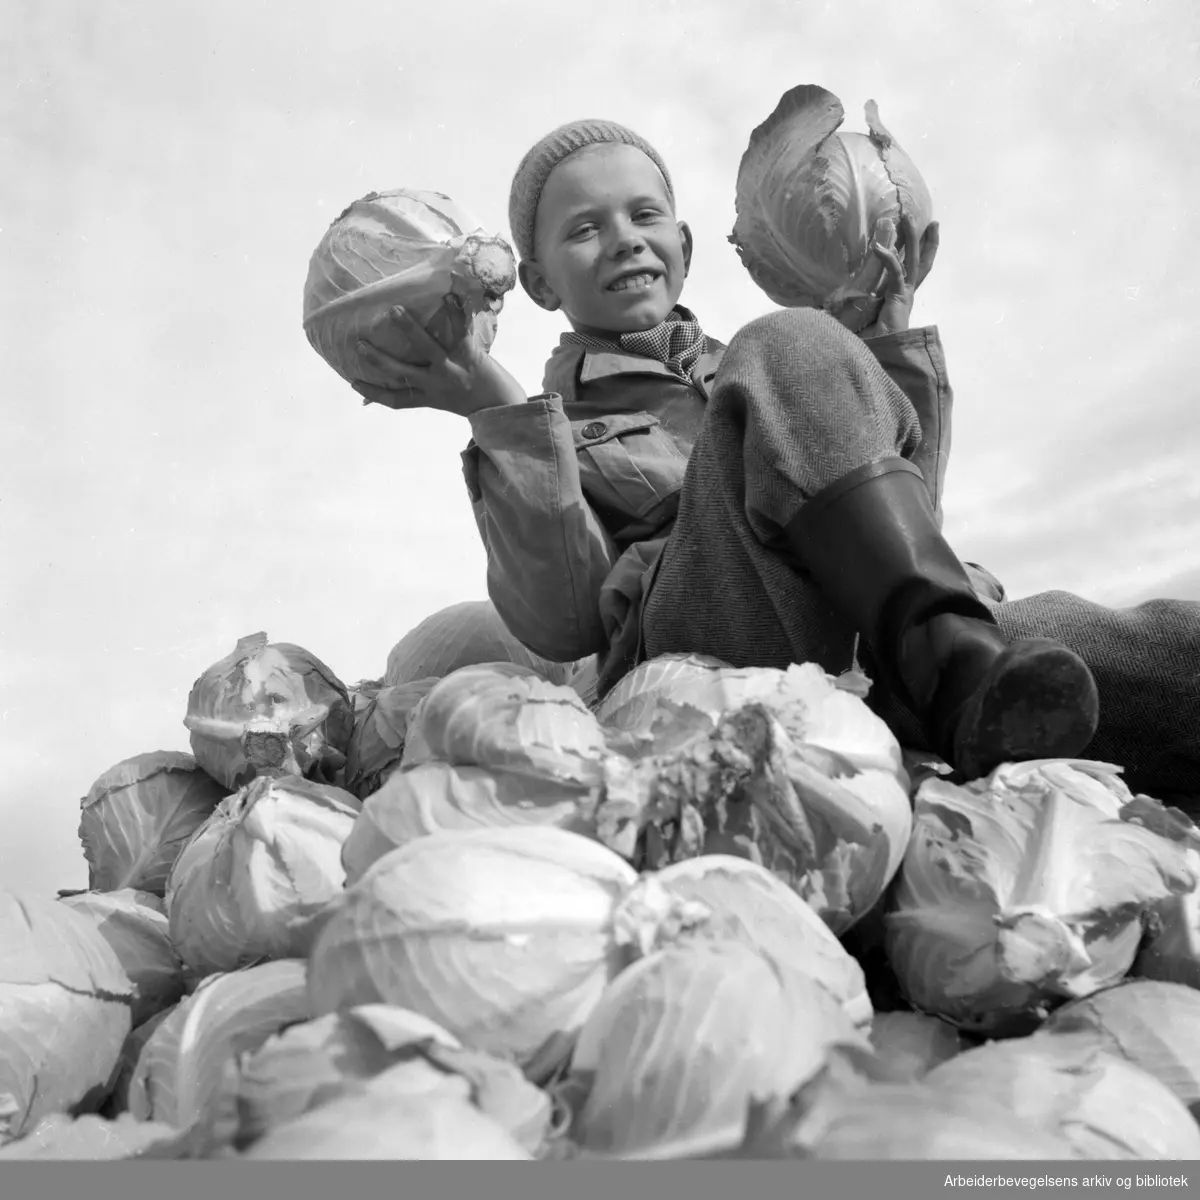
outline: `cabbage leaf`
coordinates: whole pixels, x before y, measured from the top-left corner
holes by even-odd
[[[131,1019],[134,1027],[141,1025],[156,1013],[175,1004],[184,994],[186,987],[183,965],[171,942],[167,917],[162,900],[150,893],[127,888],[112,892],[87,892],[64,897],[60,902],[89,918],[114,951],[133,988]]]
[[[345,789],[363,800],[380,789],[399,767],[403,757],[409,723],[418,704],[437,681],[430,677],[405,684],[382,687],[356,712],[354,730],[348,746],[343,781]]]
[[[478,1109],[499,1122],[530,1154],[539,1150],[547,1134],[551,1112],[550,1097],[525,1079],[516,1065],[466,1048],[444,1029],[418,1014],[388,1005],[365,1005],[292,1026],[269,1039],[253,1054],[243,1055],[237,1067],[237,1104],[239,1116],[239,1142],[246,1146],[266,1134],[271,1128],[357,1089],[358,1084],[390,1071],[390,1084],[415,1092],[450,1092],[468,1098]]]
[[[74,1118],[65,1113],[52,1113],[45,1117],[32,1129],[19,1139],[0,1147],[0,1162],[18,1160],[75,1160],[174,1159],[188,1157],[186,1140],[177,1130],[160,1122],[140,1121],[126,1114],[111,1120],[89,1114]]]
[[[1105,1049],[1101,1037],[1086,1033],[1052,1036],[1040,1033],[1027,1037],[998,1041],[967,1051],[934,1068],[926,1077],[926,1083],[948,1096],[958,1095],[967,1106],[976,1095],[987,1095],[1002,1102],[1014,1115],[1038,1128],[1053,1132],[1072,1144],[1081,1158],[1093,1159],[1200,1159],[1200,1129],[1183,1103],[1154,1076]]]
[[[115,952],[89,918],[58,901],[0,890],[0,1143],[20,1136],[54,1111],[85,1111],[100,1105],[112,1081],[124,1039],[130,1030],[133,987]]]
[[[136,1119],[159,1121],[183,1131],[195,1130],[219,1140],[229,1118],[229,1098],[223,1090],[226,1061],[235,1055],[255,1050],[271,1035],[312,1015],[307,1001],[305,961],[283,960],[207,977],[153,1029],[142,1050],[128,1087],[128,1110]]]
[[[88,865],[89,889],[108,892],[131,888],[162,896],[169,871],[183,846],[229,791],[199,767],[194,756],[169,750],[134,756],[115,765],[98,778],[82,801],[79,835]]]
[[[392,774],[381,789],[368,797],[341,850],[347,885],[355,883],[374,862],[387,853],[419,837],[440,831],[466,830],[532,824],[549,825],[580,833],[593,831],[594,790],[501,770],[468,766],[458,767],[442,761],[427,761]]]

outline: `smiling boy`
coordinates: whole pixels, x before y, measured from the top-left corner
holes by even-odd
[[[934,749],[969,778],[1007,761],[1098,752],[1113,761],[1158,762],[1135,715],[1114,704],[1115,720],[1097,734],[1098,686],[1080,652],[1040,633],[1063,627],[1109,671],[1110,611],[1062,593],[997,605],[941,537],[940,498],[948,449],[950,392],[936,328],[908,329],[908,312],[937,247],[936,225],[919,244],[910,225],[903,230],[904,258],[880,248],[891,279],[874,324],[856,336],[820,310],[784,309],[748,323],[726,347],[708,336],[679,300],[692,258],[692,232],[677,218],[671,177],[658,152],[636,133],[609,121],[580,121],[553,130],[525,155],[512,181],[510,217],[523,289],[543,310],[562,311],[570,325],[547,363],[541,394],[531,397],[483,348],[464,337],[444,349],[401,312],[394,317],[427,364],[401,363],[363,342],[362,353],[396,380],[391,390],[355,385],[360,394],[395,408],[426,404],[466,416],[474,436],[463,456],[465,478],[487,554],[488,593],[510,631],[536,653],[559,662],[599,655],[601,695],[639,660],[672,651],[710,654],[736,665],[773,666],[812,660],[836,674],[850,665],[857,632],[865,642],[864,665],[876,682],[871,698],[905,744]],[[1190,776],[1197,762],[1193,732],[1181,735]],[[1174,644],[1168,639],[1154,667],[1161,679]],[[1131,656],[1122,650],[1115,677],[1127,683]]]
[[[536,303],[548,311],[563,310],[576,333],[610,342],[613,334],[648,330],[666,319],[679,299],[691,262],[692,242],[689,226],[675,218],[673,195],[663,172],[641,148],[621,142],[598,142],[574,151],[550,169],[533,210],[533,255],[523,257],[519,269],[522,285]],[[612,241],[637,231],[628,245],[613,252]],[[629,230],[612,230],[614,222],[627,223]]]

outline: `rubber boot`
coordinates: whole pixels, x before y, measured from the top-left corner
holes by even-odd
[[[910,463],[898,457],[863,467],[835,482],[804,505],[785,532],[786,544],[795,560],[851,622],[869,646],[878,674],[919,718],[931,748],[969,780],[980,777],[1004,762],[1079,756],[1095,734],[1098,720],[1098,691],[1090,671],[1078,654],[1050,638],[1008,641],[974,591],[966,570],[939,532],[923,475]]]

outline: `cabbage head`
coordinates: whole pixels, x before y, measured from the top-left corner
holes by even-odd
[[[830,1044],[867,1045],[834,997],[810,976],[736,940],[702,940],[669,947],[637,961],[612,981],[583,1025],[571,1059],[571,1074],[563,1089],[575,1113],[570,1136],[588,1155],[670,1156],[670,1146],[727,1137],[735,1142],[749,1101],[763,1095],[790,1094],[820,1069]]]
[[[528,1081],[514,1064],[467,1048],[444,1029],[418,1014],[388,1005],[365,1005],[290,1026],[238,1061],[235,1076],[239,1145],[250,1145],[272,1128],[357,1089],[359,1084],[390,1071],[392,1085],[406,1087],[412,1094],[450,1092],[467,1097],[481,1111],[498,1122],[531,1154],[541,1147],[549,1129],[551,1103],[548,1095]]]
[[[378,791],[399,766],[403,758],[409,723],[418,704],[438,680],[430,678],[404,684],[381,687],[356,710],[354,728],[347,751],[342,785],[361,800]]]
[[[227,1061],[238,1055],[253,1052],[271,1035],[311,1016],[307,1000],[304,960],[283,960],[210,976],[157,1023],[144,1044],[128,1086],[128,1111],[139,1120],[152,1120],[219,1141],[223,1122],[230,1121],[229,1097],[224,1088]]]
[[[293,774],[331,783],[345,764],[345,752],[354,728],[353,703],[345,686],[328,667],[308,651],[287,643],[270,644],[264,632],[241,637],[234,650],[203,673],[191,688],[184,722],[198,764],[230,790],[241,788],[257,775]]]
[[[965,1052],[934,1068],[924,1080],[941,1093],[960,1096],[966,1106],[974,1096],[985,1095],[1001,1101],[1014,1115],[1071,1143],[1081,1157],[1089,1159],[1200,1159],[1200,1129],[1188,1109],[1169,1088],[1151,1074],[1106,1049],[1101,1038],[1090,1033],[1050,1036],[1039,1032],[1031,1036],[992,1042]]]
[[[919,239],[932,219],[932,204],[928,189],[912,161],[882,124],[874,100],[865,106],[869,134],[839,131],[845,114],[839,98],[817,85],[800,85],[784,93],[773,113],[753,131],[739,168],[736,195],[737,220],[730,239],[755,283],[776,303],[786,307],[822,307],[855,331],[870,325],[877,315],[886,269],[870,248],[873,236],[890,243],[902,218],[912,218]]]
[[[347,207],[329,227],[311,257],[303,301],[303,326],[310,344],[343,379],[378,384],[389,383],[359,359],[356,343],[368,333],[376,345],[403,360],[410,351],[400,334],[379,318],[399,304],[422,325],[429,325],[450,293],[461,298],[473,334],[486,349],[492,344],[503,297],[516,283],[515,258],[505,239],[487,232],[473,216],[445,195],[436,192],[398,189],[368,194]]]
[[[844,1012],[856,1026],[870,1022],[873,1014],[862,968],[810,906],[771,872],[745,859],[729,855],[705,854],[642,876],[630,894],[628,904],[635,905],[644,894],[659,893],[668,899],[652,906],[688,915],[677,928],[665,923],[655,928],[655,950],[692,940],[735,940],[812,977],[841,1004]],[[695,914],[701,910],[708,914],[701,920]]]
[[[309,923],[344,886],[341,850],[359,811],[359,801],[341,789],[289,776],[258,778],[224,801],[189,843],[173,867],[166,898],[171,938],[182,960],[199,974],[233,970],[260,960],[301,956],[308,951]]]
[[[490,663],[506,662],[529,668],[553,683],[567,684],[579,664],[551,662],[532,652],[510,633],[491,601],[463,601],[438,610],[413,627],[393,648],[388,656],[384,684],[391,686],[411,683],[428,678],[441,678],[464,667]]]
[[[1195,886],[1183,844],[1151,828],[1163,807],[1145,797],[1135,799],[1120,780],[1118,767],[1084,760],[1041,760],[998,767],[990,776],[961,786],[933,778],[921,785],[915,801],[915,828],[886,921],[889,960],[905,994],[916,1009],[940,1015],[963,1029],[991,1036],[1028,1033],[1057,1005],[1116,983],[1130,969],[1148,920],[1160,903]]]
[[[131,889],[113,892],[85,892],[64,897],[60,902],[89,918],[116,954],[133,988],[131,1020],[135,1028],[160,1011],[173,1005],[184,995],[186,984],[183,965],[171,942],[165,907],[158,897]]]
[[[613,748],[629,758],[626,770],[607,763],[604,799],[596,811],[597,836],[646,871],[698,854],[728,854],[749,858],[785,880],[839,936],[851,927],[880,899],[899,867],[912,829],[909,783],[900,748],[890,729],[863,701],[859,678],[831,677],[814,663],[798,664],[787,668],[706,669],[702,663],[679,662],[665,675],[654,659],[633,671],[658,680],[641,691],[636,678],[610,706],[611,694],[597,711]]]
[[[118,957],[90,918],[58,901],[0,889],[0,1145],[32,1129],[45,1116],[56,1111],[93,1110],[104,1099],[115,1073],[124,1039],[130,1031],[133,988]]]
[[[1144,979],[1127,979],[1092,995],[1066,1004],[1054,1011],[1039,1033],[1068,1036],[1082,1033],[1098,1037],[1105,1050],[1125,1058],[1165,1084],[1195,1114],[1200,1112],[1200,1040],[1195,1033],[1200,1027],[1200,991],[1182,984]]]
[[[876,1064],[865,1062],[855,1052],[831,1047],[824,1068],[794,1094],[757,1099],[750,1105],[741,1146],[732,1152],[708,1156],[757,1159],[794,1158],[843,1161],[1018,1160],[1067,1160],[1079,1157],[1072,1144],[1059,1131],[1031,1124],[1010,1111],[1003,1098],[981,1090],[970,1092],[938,1088],[923,1080],[904,1082],[881,1080]]]
[[[432,761],[504,771],[524,777],[583,787],[599,783],[603,776],[603,761],[608,749],[604,729],[572,688],[548,682],[532,669],[507,662],[464,667],[441,679],[420,702],[410,720],[403,762],[405,766]]]
[[[242,1154],[247,1159],[294,1161],[303,1160],[490,1160],[531,1160],[531,1156],[499,1122],[472,1104],[463,1087],[448,1087],[431,1092],[411,1091],[401,1066],[382,1073],[322,1105],[274,1127]]]
[[[638,876],[625,860],[591,839],[552,827],[518,826],[429,834],[382,856],[332,903],[309,954],[309,993],[314,1016],[372,1002],[396,1005],[427,1016],[472,1048],[515,1060],[534,1082],[541,1082],[566,1060],[575,1036],[608,982],[625,967],[656,922],[674,914],[623,903]]]
[[[503,771],[431,761],[393,772],[378,792],[369,795],[341,850],[347,885],[356,882],[379,857],[413,840],[436,832],[527,825],[549,825],[587,835],[593,831],[589,790]]]
[[[873,1050],[890,1075],[896,1080],[921,1078],[935,1067],[959,1054],[969,1044],[958,1029],[941,1019],[925,1014],[907,1011],[875,1012],[869,1031]]]
[[[116,1116],[130,1111],[130,1096],[129,1091],[143,1048],[157,1027],[170,1017],[178,1007],[178,1003],[161,1010],[145,1021],[135,1026],[125,1039],[121,1049],[110,1093],[101,1110],[106,1116]]]
[[[1143,978],[1183,984],[1200,989],[1200,887],[1179,895],[1173,896],[1160,905],[1130,973]],[[1188,867],[1196,878],[1200,881],[1200,851],[1190,846],[1186,851]]]
[[[89,889],[104,892],[134,889],[163,896],[169,871],[184,844],[230,791],[200,768],[192,755],[171,751],[142,754],[121,761],[98,778],[81,802],[80,837],[88,867]]]
[[[639,732],[648,737],[663,720],[672,721],[682,708],[698,707],[712,716],[735,706],[735,700],[724,692],[725,682],[741,678],[729,664],[711,656],[686,653],[666,653],[647,660],[621,678],[595,706],[596,715],[606,730],[624,733]]]
[[[0,1163],[17,1160],[106,1161],[133,1159],[177,1159],[187,1157],[185,1141],[176,1130],[162,1123],[137,1120],[126,1114],[110,1120],[90,1113],[76,1117],[60,1112],[49,1114],[24,1136],[0,1148]]]

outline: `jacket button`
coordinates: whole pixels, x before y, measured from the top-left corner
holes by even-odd
[[[582,430],[583,437],[589,439],[599,438],[607,432],[607,426],[602,422],[591,422],[584,426]]]

